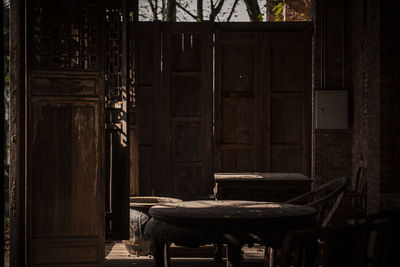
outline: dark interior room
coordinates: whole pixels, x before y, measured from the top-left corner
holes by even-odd
[[[0,56],[2,83],[2,166],[4,170],[1,183],[1,266],[123,267],[127,266],[150,267],[212,267],[367,266],[371,267],[396,266],[400,235],[400,41],[400,1],[390,0],[8,0],[2,6],[3,41]]]

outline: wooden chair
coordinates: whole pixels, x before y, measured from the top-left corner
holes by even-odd
[[[318,211],[317,220],[320,224],[322,228],[326,227],[330,222],[332,218],[342,201],[346,189],[349,184],[349,179],[345,177],[341,177],[328,182],[308,192],[301,195],[290,200],[286,201],[286,203],[299,204],[304,204],[304,205],[316,208]]]
[[[400,208],[399,208],[368,215],[365,221],[359,224],[353,225],[331,226],[324,228],[319,227],[289,232],[286,236],[283,246],[280,261],[280,267],[287,267],[293,265],[293,260],[296,266],[317,266],[317,259],[319,259],[318,265],[326,267],[337,266],[345,267],[350,266],[388,267],[395,266],[398,261],[398,253],[400,250],[400,227]],[[324,240],[322,247],[317,240]],[[294,257],[292,252],[297,252]],[[303,249],[299,252],[299,248]]]
[[[337,211],[335,218],[335,223],[350,222],[355,223],[353,222],[359,223],[366,219],[367,215],[367,180],[365,174],[365,168],[360,166],[357,170],[353,188],[345,191],[344,196],[343,203]]]
[[[328,182],[308,192],[289,200],[285,203],[297,204],[301,204],[312,207],[316,208],[318,212],[317,215],[317,221],[321,228],[327,227],[335,213],[338,208],[342,202],[344,193],[346,189],[349,184],[349,179],[345,177],[341,177]],[[277,250],[270,248],[265,248],[265,266],[275,266],[275,261]]]
[[[339,266],[343,267],[364,266],[386,266],[384,255],[380,253],[386,250],[385,243],[381,242],[383,237],[390,236],[388,225],[388,221],[380,221],[382,222],[366,223],[355,225],[338,226],[322,228],[321,227],[306,229],[308,230],[294,231],[288,233],[285,239],[280,260],[279,267],[285,267],[292,266],[294,261],[295,266],[321,266],[328,267]],[[319,239],[324,241],[322,247],[318,242]],[[293,258],[293,252],[298,252]],[[373,251],[372,255],[368,251]]]

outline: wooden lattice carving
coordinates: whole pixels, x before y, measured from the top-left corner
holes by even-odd
[[[96,69],[98,64],[97,62],[96,47],[98,41],[97,34],[97,27],[96,4],[96,0],[62,0],[58,1],[46,0],[34,0],[32,6],[33,48],[33,64],[36,69],[74,69],[87,70]]]

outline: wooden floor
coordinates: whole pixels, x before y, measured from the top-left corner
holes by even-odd
[[[113,242],[106,244],[106,267],[126,267],[130,266],[145,267],[154,267],[155,265],[151,256],[139,256],[130,255],[122,242]],[[172,257],[172,263],[173,267],[222,267],[226,266],[226,263],[214,263],[212,258],[196,257]],[[242,267],[259,267],[263,266],[262,256],[263,258],[263,252],[260,248],[256,248],[245,248],[243,256],[244,258],[243,262]],[[176,253],[182,254],[182,250],[178,249]],[[188,249],[189,254],[193,254]]]

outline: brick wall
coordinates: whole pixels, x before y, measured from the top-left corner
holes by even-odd
[[[312,4],[312,15],[314,23],[313,58],[313,90],[349,90],[349,114],[350,118],[349,129],[345,130],[313,130],[313,178],[320,183],[338,176],[355,174],[359,166],[365,166],[368,185],[368,208],[369,212],[379,211],[382,194],[400,194],[400,49],[400,25],[398,17],[400,13],[400,1],[392,0],[385,1],[373,0],[332,1],[326,0],[314,0]]]
[[[351,40],[351,28],[347,27],[348,14],[346,12],[347,4],[345,0],[331,1],[316,0],[312,2],[312,19],[314,23],[313,51],[313,91],[320,90],[348,90],[350,95],[352,93],[351,70],[349,56],[351,59],[351,49],[347,49]],[[318,184],[343,176],[351,177],[352,173],[352,124],[345,130],[323,130],[313,129],[313,180]]]
[[[381,148],[380,177],[380,183],[381,193],[400,193],[400,99],[400,21],[398,17],[400,13],[400,4],[398,0],[386,0],[381,2],[380,14],[380,48],[381,79],[380,84],[380,119],[381,127],[380,144]]]
[[[379,1],[375,0],[352,0],[352,18],[351,22],[352,26],[352,72],[353,94],[352,98],[353,108],[352,160],[354,174],[359,166],[365,166],[368,185],[368,201],[367,205],[370,213],[379,210],[380,180],[380,84],[380,60],[379,53],[380,49],[379,42]]]

